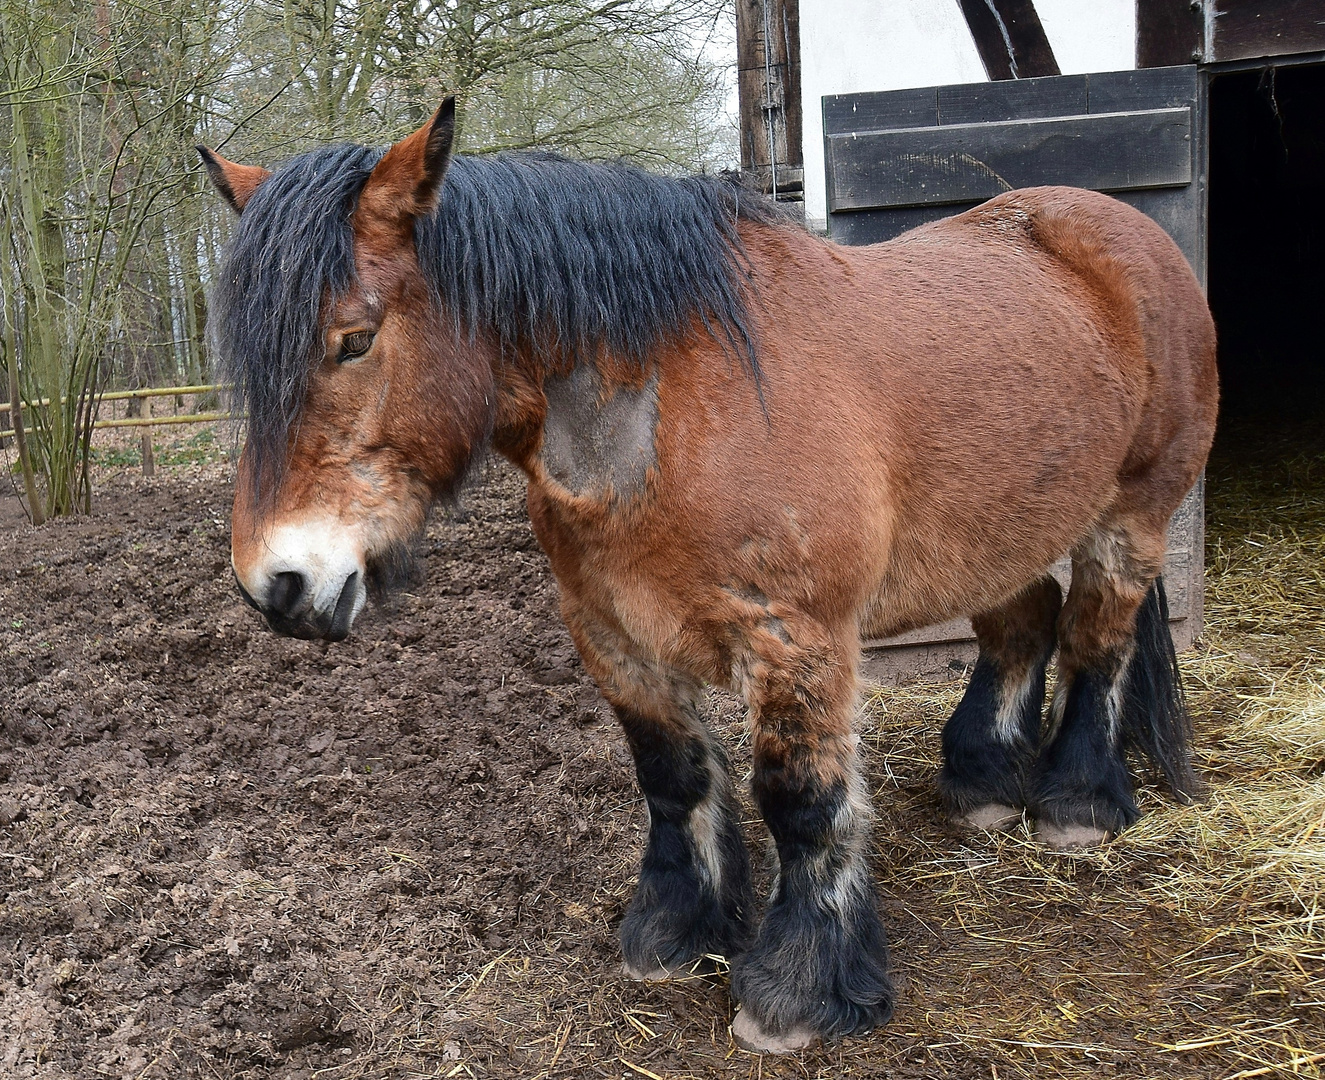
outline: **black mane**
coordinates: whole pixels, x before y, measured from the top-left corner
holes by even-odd
[[[494,329],[505,349],[535,348],[550,359],[594,355],[600,347],[642,365],[657,346],[689,336],[697,319],[758,377],[758,362],[745,308],[748,274],[736,229],[738,218],[782,223],[787,220],[770,202],[727,179],[704,176],[667,179],[623,163],[580,163],[543,152],[454,159],[446,175],[438,211],[415,226],[420,265],[462,334]],[[236,404],[247,412],[249,449],[262,488],[279,476],[291,428],[298,422],[309,372],[322,354],[322,297],[344,293],[354,278],[351,218],[359,193],[382,150],[341,144],[296,157],[259,186],[240,217],[211,296],[208,336],[224,376],[235,384]]]

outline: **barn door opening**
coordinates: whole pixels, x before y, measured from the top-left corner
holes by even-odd
[[[1065,184],[1108,192],[1149,214],[1174,238],[1204,285],[1206,278],[1204,114],[1197,67],[1186,66],[970,84],[824,97],[823,106],[829,233],[839,243],[860,244],[887,240],[915,226],[965,210],[1007,189],[1046,184]],[[1203,498],[1199,484],[1174,517],[1165,569],[1175,641],[1185,649],[1200,631],[1203,591]],[[970,622],[964,619],[889,640],[869,643],[863,669],[878,679],[929,671],[975,656]],[[1071,570],[1064,560],[1054,570],[1066,582]]]
[[[1297,422],[1325,419],[1325,195],[1325,64],[1296,65],[1214,74],[1209,91],[1210,143],[1209,296],[1219,331],[1224,426],[1279,420]]]

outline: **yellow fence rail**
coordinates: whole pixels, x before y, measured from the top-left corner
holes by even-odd
[[[226,421],[237,417],[229,412],[204,412],[178,415],[132,417],[121,419],[98,420],[93,425],[94,430],[137,427],[144,428],[178,424],[190,424]],[[131,400],[155,397],[192,395],[223,391],[231,388],[230,384],[202,384],[177,387],[144,388],[136,390],[107,392],[97,396],[99,401]],[[50,398],[30,403],[21,403],[25,409],[35,405],[44,407],[51,403]],[[0,439],[15,437],[14,429],[0,430]],[[9,414],[10,402],[0,403],[0,413]]]
[[[176,387],[159,387],[107,392],[97,395],[99,401],[129,400],[137,398],[164,396],[179,396],[223,391],[232,389],[234,384],[201,384]],[[24,408],[35,406],[45,407],[51,405],[51,399],[45,398],[30,402],[21,402]],[[0,412],[8,412],[10,408],[10,401],[0,403]],[[61,401],[68,400],[62,397]]]

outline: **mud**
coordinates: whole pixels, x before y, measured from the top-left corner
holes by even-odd
[[[102,477],[92,516],[28,528],[13,497],[0,497],[0,1078],[43,1078],[581,1077],[792,1076],[950,1077],[1226,1075],[1237,1063],[1211,1057],[1198,1037],[1182,1055],[1162,1049],[1214,1023],[1278,1023],[1287,1001],[1242,976],[1212,983],[1183,958],[1213,951],[1209,911],[1186,911],[1146,885],[1171,869],[1164,852],[1045,861],[1025,838],[961,838],[941,823],[932,784],[938,727],[959,685],[876,704],[865,728],[879,819],[876,860],[901,996],[888,1031],[783,1061],[760,1060],[734,1048],[723,975],[647,986],[623,980],[615,934],[630,892],[645,820],[623,739],[579,662],[557,613],[556,589],[526,518],[520,477],[494,463],[456,511],[433,522],[421,547],[423,580],[389,609],[366,612],[348,641],[333,645],[277,638],[237,596],[228,564],[228,477],[223,466],[193,464],[147,482],[126,471]],[[740,709],[715,696],[716,717],[741,778],[749,764]],[[762,834],[746,807],[753,852]]]
[[[206,1076],[203,1061],[234,1068],[327,1067],[352,1056],[361,1034],[349,1002],[405,979],[414,991],[441,995],[505,950],[573,932],[585,954],[607,960],[621,896],[573,920],[562,913],[562,895],[592,904],[592,887],[637,819],[629,759],[558,618],[555,588],[523,512],[519,480],[496,467],[460,511],[434,523],[422,548],[426,585],[364,618],[351,640],[338,646],[277,638],[237,598],[228,563],[228,487],[219,476],[139,481],[121,477],[98,494],[94,515],[32,530],[23,523],[13,499],[0,502],[8,558],[0,588],[0,651],[4,665],[0,757],[3,905],[0,909],[0,1030],[18,1038],[0,1074],[138,1075],[153,1064]]]

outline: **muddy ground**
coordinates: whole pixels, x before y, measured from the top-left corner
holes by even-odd
[[[432,524],[422,549],[426,580],[389,610],[367,614],[349,641],[334,645],[278,639],[238,600],[228,566],[228,477],[222,464],[178,468],[147,482],[128,470],[102,475],[92,516],[29,529],[13,497],[0,498],[0,1077],[476,1077],[870,1076],[1233,1075],[1239,1062],[1173,1040],[1219,1022],[1276,1024],[1293,1014],[1280,982],[1192,974],[1210,919],[1147,889],[1169,867],[1161,845],[1110,860],[1045,859],[1016,838],[967,842],[944,829],[931,789],[938,717],[957,691],[944,685],[908,720],[902,704],[874,701],[879,724],[928,725],[916,749],[871,757],[880,812],[878,868],[902,996],[889,1030],[788,1061],[759,1061],[729,1044],[730,1006],[722,976],[658,987],[622,981],[614,931],[626,905],[645,820],[624,743],[557,618],[556,590],[523,511],[522,484],[509,468],[494,464],[457,514]],[[740,710],[716,698],[720,723],[744,771]],[[998,1010],[1001,1036],[948,1035],[984,1010]],[[975,925],[952,875],[991,895]],[[1020,885],[1028,858],[1063,889]],[[1049,927],[1028,947],[1019,930]]]

